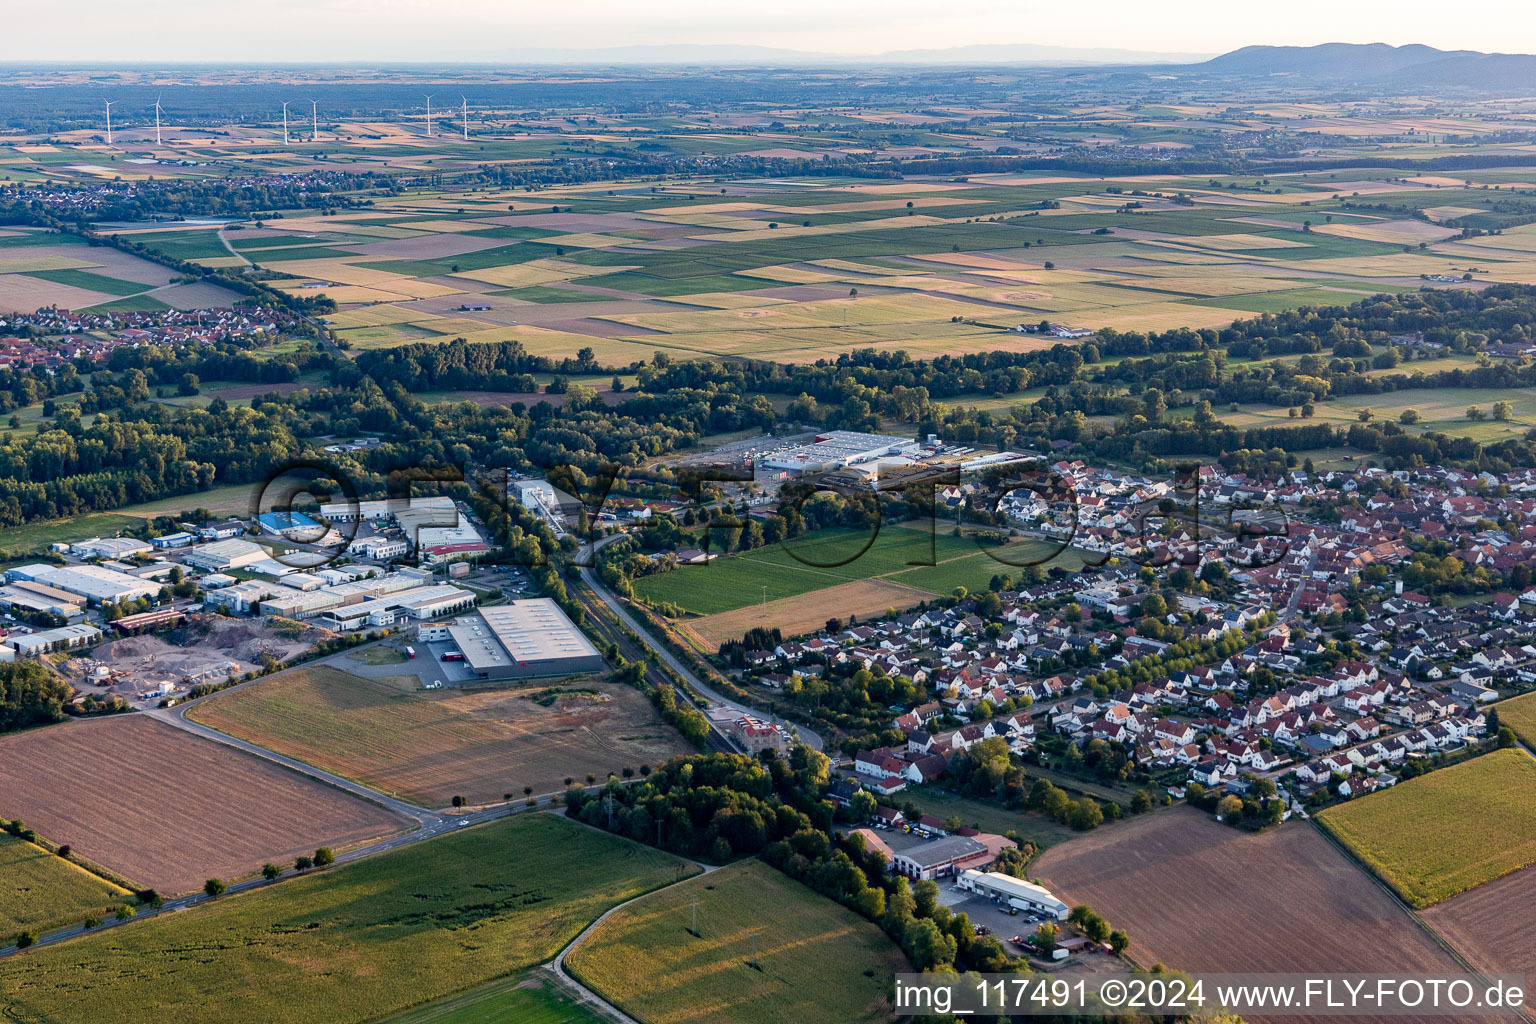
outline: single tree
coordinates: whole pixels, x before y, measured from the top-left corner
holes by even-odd
[[[313,858],[313,862],[316,867],[324,867],[332,865],[335,861],[335,856],[331,848],[327,847],[319,847],[315,852]]]
[[[281,868],[270,862],[263,865],[261,872],[262,876],[269,881],[278,878],[281,874]]]
[[[227,886],[220,880],[216,878],[211,878],[206,880],[203,888],[206,895],[210,897],[218,897],[227,891]]]

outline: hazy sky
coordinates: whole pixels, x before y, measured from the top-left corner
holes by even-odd
[[[108,61],[112,62],[228,60],[250,62],[486,59],[520,47],[570,48],[665,44],[744,44],[851,53],[989,43],[1021,43],[1213,54],[1251,43],[1308,44],[1329,41],[1407,43],[1508,52],[1536,52],[1536,19],[1527,0],[1293,0],[1279,5],[1183,0],[1094,0],[1088,3],[1026,0],[774,0],[768,4],[710,0],[576,0],[540,3],[470,0],[67,0],[51,3],[13,3],[0,47],[0,60]]]

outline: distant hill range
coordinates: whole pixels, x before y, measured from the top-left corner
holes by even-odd
[[[463,56],[469,61],[488,60],[557,65],[741,66],[952,65],[1029,65],[1045,67],[1095,67],[1133,74],[1151,71],[1181,75],[1256,78],[1293,76],[1310,84],[1368,83],[1392,90],[1407,91],[1455,87],[1499,91],[1536,89],[1536,56],[1443,50],[1425,45],[1327,43],[1313,46],[1249,46],[1209,59],[1208,55],[1023,44],[982,44],[946,48],[897,50],[874,54],[829,53],[737,44],[669,44],[576,49],[530,48]]]
[[[1377,82],[1389,88],[1414,90],[1456,86],[1498,90],[1536,87],[1536,55],[1492,54],[1466,50],[1446,51],[1420,44],[1406,45],[1330,43],[1306,47],[1284,46],[1247,46],[1183,70],[1238,76],[1296,76],[1316,81]]]
[[[937,64],[1146,65],[1187,64],[1205,59],[1209,53],[1168,53],[1105,48],[1082,48],[1027,44],[979,44],[940,49],[916,49],[870,54],[819,52],[736,44],[663,44],[580,49],[530,48],[496,52],[494,59],[542,64],[663,65],[738,65],[761,66],[871,64]],[[475,60],[491,58],[491,53],[465,58]]]

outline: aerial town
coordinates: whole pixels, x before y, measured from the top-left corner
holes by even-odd
[[[146,26],[96,0],[26,11],[0,65],[0,1009],[18,1024],[949,1024],[976,1017],[1120,1022],[1536,1018],[1536,455],[1536,56],[1520,10],[1371,12],[1296,8],[1297,26],[1112,2],[1090,31],[1059,10],[899,12],[862,0],[752,11],[632,10],[601,0],[558,11],[310,5],[301,31],[259,41],[226,3]]]

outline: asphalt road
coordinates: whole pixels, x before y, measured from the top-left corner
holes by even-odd
[[[764,713],[727,698],[701,681],[693,671],[670,651],[653,640],[618,598],[605,587],[592,569],[583,566],[579,572],[584,583],[620,621],[641,639],[655,656],[680,676],[699,694],[713,703],[729,708],[738,713],[760,717]],[[779,723],[793,730],[799,742],[817,750],[824,748],[822,738],[815,732],[796,723],[785,720]],[[597,548],[620,535],[598,541]]]
[[[200,701],[190,701],[171,708],[143,712],[166,724],[264,759],[398,813],[408,820],[401,825],[409,829],[335,854],[338,865],[441,836],[469,826],[481,824],[515,814],[550,809],[556,793],[536,794],[533,808],[523,800],[474,809],[441,811],[417,806],[299,760],[282,755],[184,718],[186,711]],[[138,907],[135,915],[124,922],[106,919],[93,930],[76,924],[45,933],[32,948],[38,948],[157,915],[176,912],[211,899],[205,893],[198,893],[166,900],[161,908]],[[237,893],[276,883],[260,878],[229,883],[225,895]],[[0,947],[0,958],[24,952],[9,944]],[[256,686],[273,677],[261,677],[229,689]],[[299,874],[291,865],[278,876],[278,881]],[[309,664],[324,662],[351,652],[343,652]]]

